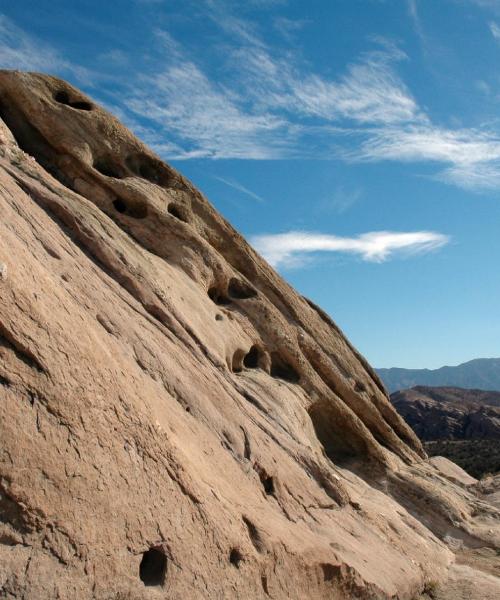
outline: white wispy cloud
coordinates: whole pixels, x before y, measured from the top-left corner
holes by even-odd
[[[158,32],[157,36],[165,48],[164,66],[160,72],[142,77],[141,85],[136,87],[125,101],[126,106],[135,113],[148,120],[157,122],[164,130],[166,136],[174,134],[187,143],[182,153],[174,158],[208,157],[215,158],[246,158],[257,159],[281,157],[286,149],[284,131],[291,135],[286,120],[279,116],[263,112],[251,113],[243,109],[223,85],[212,82],[195,63],[189,60],[180,46],[165,32]]]
[[[0,68],[33,71],[42,71],[50,73],[72,73],[79,81],[89,84],[91,78],[88,70],[63,59],[59,53],[51,46],[29,35],[3,14],[0,14]]]
[[[500,138],[487,133],[471,129],[457,130],[449,130],[426,124],[422,126],[412,126],[404,129],[394,128],[388,128],[372,131],[369,139],[362,145],[358,156],[374,159],[385,159],[407,161],[414,161],[427,160],[453,163],[457,165],[468,165],[500,160]]]
[[[264,202],[263,198],[254,192],[250,190],[235,180],[231,178],[225,178],[218,176],[213,176],[213,178],[238,191],[250,197],[259,202]]]
[[[493,36],[496,40],[500,42],[500,26],[495,22],[490,22],[489,24],[490,30]]]
[[[346,253],[356,255],[369,262],[383,262],[397,255],[409,255],[420,254],[432,251],[447,244],[451,239],[447,236],[440,233],[429,231],[405,232],[378,231],[362,234],[356,237],[346,237],[301,231],[292,231],[279,234],[253,236],[250,241],[257,251],[274,267],[294,267],[303,265],[308,256],[313,253],[326,252]]]
[[[107,56],[113,61],[99,61],[107,65],[108,71],[93,73],[64,59],[54,48],[30,36],[4,16],[0,16],[0,63],[1,67],[43,71],[88,81],[113,77],[117,106],[123,120],[161,155],[168,159],[213,158],[259,159],[324,158],[354,161],[390,161],[435,164],[435,178],[447,183],[474,190],[500,187],[500,136],[494,129],[452,128],[435,123],[398,74],[398,64],[408,58],[395,44],[382,38],[372,40],[372,50],[360,55],[334,76],[318,72],[292,47],[269,47],[253,23],[231,14],[226,4],[207,0],[199,10],[219,29],[224,51],[216,74],[211,73],[206,62],[163,30],[155,32],[151,39],[152,52],[146,68],[134,77],[126,70],[127,55],[123,49],[109,50]],[[416,0],[408,0],[410,14],[418,20]],[[491,21],[490,29],[495,36],[498,25]],[[287,21],[287,27],[293,29],[294,24]]]

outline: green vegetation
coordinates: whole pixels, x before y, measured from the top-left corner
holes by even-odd
[[[476,439],[470,440],[443,440],[424,442],[424,446],[429,456],[443,456],[455,462],[471,475],[476,478],[480,478],[488,473],[495,473],[500,472],[500,440]]]

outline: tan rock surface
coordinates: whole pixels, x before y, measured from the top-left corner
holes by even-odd
[[[419,441],[394,410],[376,374],[321,310],[300,296],[263,261],[189,182],[149,151],[114,118],[65,82],[47,76],[3,71],[0,75],[0,207],[0,597],[27,599],[238,599],[415,598],[430,581],[444,581],[453,555],[448,547],[500,545],[499,511],[458,482],[452,481],[427,461]]]

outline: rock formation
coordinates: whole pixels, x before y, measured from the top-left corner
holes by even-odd
[[[323,311],[301,296],[282,280],[189,182],[150,151],[107,112],[66,82],[44,75],[0,71],[0,452],[0,597],[26,599],[271,599],[413,598],[433,582],[445,580],[454,542],[494,548],[500,544],[499,511],[428,461],[417,437],[392,407],[379,378]]]
[[[472,390],[457,388],[417,386],[411,389],[399,391],[391,395],[391,401],[399,413],[412,428],[421,440],[460,439],[500,439],[500,392],[492,392],[480,390]]]
[[[414,388],[393,393],[390,398],[394,406],[424,443],[426,451],[431,455],[442,455],[456,462],[464,469],[475,477],[480,477],[485,474],[500,471],[500,392],[458,388],[418,386]]]

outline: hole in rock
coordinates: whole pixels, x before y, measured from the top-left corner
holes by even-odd
[[[243,559],[243,557],[241,553],[237,548],[233,548],[230,553],[229,558],[231,564],[237,568],[239,568],[240,563]]]
[[[229,283],[228,288],[228,293],[231,298],[238,299],[246,299],[254,297],[257,295],[257,291],[252,287],[244,282],[236,278],[232,278]]]
[[[125,202],[123,200],[119,199],[114,199],[113,204],[114,208],[120,213],[124,214],[127,210],[127,206]]]
[[[325,582],[331,581],[339,577],[340,573],[340,567],[338,566],[326,563],[321,564],[321,568],[323,572],[323,577]]]
[[[132,154],[126,158],[126,163],[129,169],[136,175],[158,185],[168,187],[171,182],[171,174],[167,166],[158,160],[145,154]]]
[[[180,220],[186,223],[189,223],[189,219],[187,210],[183,207],[174,203],[168,204],[168,213]]]
[[[130,204],[120,198],[118,198],[113,201],[113,205],[116,211],[120,213],[136,219],[143,219],[147,216],[148,212],[147,205],[141,202]]]
[[[353,432],[352,428],[331,405],[326,402],[313,405],[309,410],[309,414],[317,437],[324,449],[326,455],[334,464],[342,464],[349,461],[354,458],[365,456],[367,452],[366,445],[363,440]]]
[[[208,295],[213,302],[218,305],[225,305],[230,304],[230,300],[226,296],[218,287],[214,286],[208,290]]]
[[[271,376],[282,379],[289,382],[293,383],[297,383],[301,377],[296,370],[288,363],[283,359],[279,353],[273,352],[271,355]]]
[[[275,489],[274,486],[274,480],[272,476],[268,476],[264,475],[265,476],[261,476],[261,482],[266,495],[270,495],[274,494]]]
[[[262,352],[258,346],[254,345],[250,350],[244,357],[243,363],[246,368],[250,368],[254,369],[260,367],[262,358],[263,356]]]
[[[98,172],[107,177],[118,178],[123,178],[122,171],[111,159],[107,158],[100,158],[94,162],[93,166]]]
[[[87,101],[81,100],[72,100],[69,95],[66,91],[61,90],[55,93],[54,100],[59,103],[66,105],[79,110],[84,110],[89,111],[93,109],[93,105]]]
[[[160,586],[164,584],[167,567],[167,558],[161,550],[157,548],[152,548],[144,553],[140,564],[140,568],[139,572],[141,581],[143,582],[145,586]]]
[[[267,473],[264,468],[255,463],[254,468],[258,475],[266,495],[274,495],[275,489],[274,478]]]

